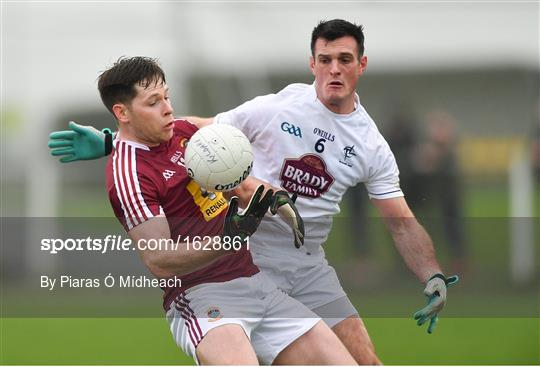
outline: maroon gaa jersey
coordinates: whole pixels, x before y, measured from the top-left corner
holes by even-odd
[[[185,143],[197,130],[196,126],[184,120],[175,120],[172,139],[153,148],[136,142],[115,139],[113,151],[108,160],[106,170],[106,182],[109,198],[116,216],[127,231],[144,222],[158,215],[165,215],[170,227],[171,237],[175,243],[179,237],[183,241],[188,237],[221,235],[225,216],[227,211],[227,201],[220,192],[203,194],[199,185],[188,176],[184,163]],[[251,254],[244,248],[236,253],[223,256],[201,269],[181,276],[182,288],[172,287],[164,288],[164,307],[167,311],[171,303],[181,291],[201,283],[228,281],[240,277],[251,276],[259,271],[253,263]]]

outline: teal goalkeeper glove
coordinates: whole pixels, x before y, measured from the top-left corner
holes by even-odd
[[[238,197],[233,197],[230,199],[229,206],[224,223],[224,229],[223,234],[229,238],[240,237],[242,241],[255,233],[260,223],[268,210],[270,206],[273,194],[273,190],[268,190],[263,197],[264,186],[260,185],[256,190],[252,196],[249,203],[245,209],[240,215],[238,212]]]
[[[425,307],[414,313],[413,317],[417,321],[417,325],[420,326],[424,324],[429,318],[430,322],[427,331],[430,335],[433,332],[438,320],[438,314],[443,308],[446,302],[447,290],[448,286],[455,284],[459,281],[459,277],[456,275],[446,278],[443,274],[438,273],[432,276],[428,281],[424,290],[424,294],[428,297],[428,302]]]
[[[72,130],[58,131],[52,132],[49,136],[48,148],[51,148],[51,155],[56,156],[61,156],[60,162],[65,163],[81,160],[91,160],[100,158],[110,154],[112,147],[112,134],[110,129],[103,129],[103,131],[99,131],[93,127],[80,125],[70,120],[68,127]]]
[[[270,208],[272,214],[277,214],[290,226],[293,231],[294,239],[294,244],[296,248],[300,248],[304,243],[304,238],[305,232],[303,220],[298,211],[295,205],[297,195],[296,193],[291,196],[290,197],[288,192],[284,190],[280,190],[275,192],[274,196],[272,198],[272,202]]]

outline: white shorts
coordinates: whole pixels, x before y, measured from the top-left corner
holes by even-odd
[[[264,273],[258,273],[251,277],[238,278],[227,282],[202,284],[191,288],[179,295],[166,315],[174,340],[183,351],[197,361],[196,354],[196,348],[206,334],[214,328],[226,324],[238,324],[243,328],[253,347],[261,364],[270,364],[282,350],[313,327],[320,319],[313,312],[278,289]]]
[[[305,249],[293,249],[286,252],[286,256],[280,253],[259,252],[252,248],[253,261],[259,268],[266,275],[284,292],[303,304],[324,320],[330,328],[349,317],[359,314],[348,298],[340,283],[334,268],[329,265],[325,257],[324,251],[321,249],[308,255]]]

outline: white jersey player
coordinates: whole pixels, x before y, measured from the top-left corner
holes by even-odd
[[[314,85],[292,84],[278,93],[255,98],[230,111],[219,114],[214,118],[214,123],[230,124],[242,130],[251,142],[254,156],[253,176],[272,185],[297,194],[296,206],[304,221],[305,229],[304,246],[298,250],[291,243],[292,239],[284,238],[283,233],[287,233],[287,225],[279,216],[267,217],[251,239],[251,249],[255,262],[272,277],[278,286],[313,310],[326,305],[327,312],[323,316],[329,325],[333,326],[344,318],[357,313],[348,301],[333,270],[325,261],[323,247],[332,226],[332,217],[340,211],[339,205],[347,189],[364,182],[371,198],[385,199],[403,196],[399,183],[399,172],[390,148],[355,95],[355,110],[348,114],[336,114],[325,107],[318,99]],[[335,309],[327,307],[336,300]]]
[[[431,240],[408,207],[399,186],[399,173],[393,154],[371,118],[361,104],[355,91],[358,80],[367,66],[363,43],[364,38],[362,28],[340,19],[320,23],[312,32],[310,68],[315,78],[314,85],[292,84],[278,93],[258,97],[230,111],[219,114],[212,119],[191,119],[202,125],[212,122],[230,124],[242,130],[251,141],[254,154],[253,178],[247,179],[236,193],[245,199],[261,181],[273,187],[297,194],[296,208],[304,220],[305,231],[304,246],[299,252],[284,235],[287,224],[278,217],[265,218],[252,240],[252,252],[255,263],[274,280],[280,288],[315,312],[330,325],[360,364],[380,364],[363,323],[342,288],[334,270],[326,261],[323,248],[332,224],[332,216],[340,212],[339,205],[347,189],[361,182],[365,184],[371,200],[383,217],[393,237],[396,246],[409,267],[426,285],[425,294],[431,297],[429,305],[414,316],[421,324],[430,319],[428,332],[432,332],[437,320],[437,313],[445,305],[446,285],[456,281],[443,275],[435,257]]]

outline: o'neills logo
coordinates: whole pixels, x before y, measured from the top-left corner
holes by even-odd
[[[318,156],[313,154],[308,154],[296,159],[285,159],[280,175],[283,188],[290,192],[296,193],[300,196],[312,198],[317,198],[327,191],[334,181],[334,178],[327,172],[326,165],[322,159]]]
[[[224,191],[231,190],[237,186],[244,180],[248,177],[251,171],[253,166],[253,162],[250,163],[250,164],[243,173],[240,177],[233,182],[225,184],[218,184],[213,188],[218,191]]]

